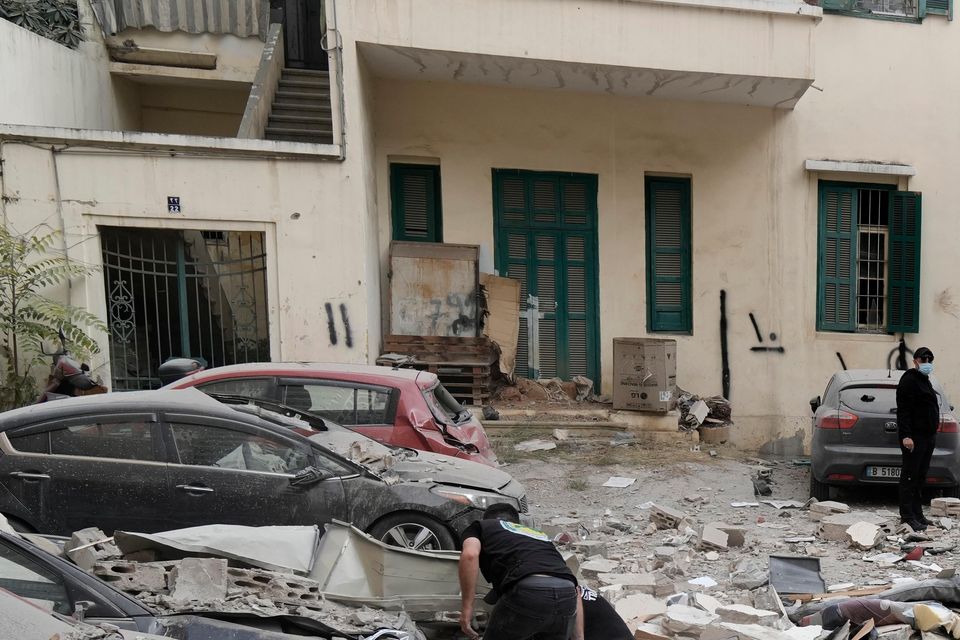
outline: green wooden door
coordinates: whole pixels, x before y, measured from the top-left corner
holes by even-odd
[[[505,170],[494,170],[495,227],[496,237],[495,261],[500,274],[519,280],[521,284],[521,317],[516,371],[519,376],[548,378],[559,377],[568,380],[580,374],[599,383],[599,341],[597,264],[596,205],[597,177],[592,175]],[[526,315],[528,295],[538,299],[537,344],[530,344],[530,327]]]

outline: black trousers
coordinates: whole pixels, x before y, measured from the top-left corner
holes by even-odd
[[[914,448],[912,452],[903,447],[901,441],[902,464],[899,488],[900,516],[902,520],[916,520],[923,515],[922,510],[922,490],[925,486],[926,479],[935,445],[935,434],[928,436],[913,436]]]
[[[572,635],[576,618],[577,591],[573,583],[563,579],[534,576],[523,580],[499,599],[491,615],[489,623],[483,635],[484,640],[568,640]]]

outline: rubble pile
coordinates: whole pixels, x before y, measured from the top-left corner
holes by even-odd
[[[889,640],[960,638],[960,618],[950,607],[960,607],[960,577],[925,558],[952,553],[956,544],[946,540],[954,516],[960,515],[960,499],[934,499],[931,512],[942,521],[923,533],[898,524],[896,513],[853,510],[843,503],[768,499],[728,503],[741,515],[732,524],[716,518],[721,508],[729,517],[729,510],[701,493],[682,497],[673,504],[646,502],[625,516],[607,511],[605,517],[585,521],[569,516],[554,517],[541,526],[562,549],[574,554],[571,566],[579,565],[582,581],[609,600],[639,640],[682,638],[705,640],[867,640],[880,637]],[[828,585],[823,580],[820,563],[836,557],[857,561],[862,568],[851,581]]]
[[[708,429],[729,426],[733,424],[731,419],[732,409],[729,401],[721,396],[703,398],[677,387],[677,408],[680,412],[679,427],[681,431],[692,431],[702,427]]]

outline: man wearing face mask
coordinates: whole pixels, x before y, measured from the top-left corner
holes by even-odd
[[[914,353],[915,368],[905,371],[898,384],[896,393],[898,434],[902,455],[902,464],[899,487],[900,516],[902,522],[907,524],[916,531],[925,530],[930,523],[923,514],[921,492],[926,482],[926,476],[934,449],[937,430],[940,419],[940,407],[939,398],[930,381],[933,368],[934,355],[928,347],[920,347]]]

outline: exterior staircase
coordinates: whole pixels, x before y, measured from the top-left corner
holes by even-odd
[[[282,73],[274,99],[265,133],[266,139],[325,144],[333,144],[332,110],[331,103],[329,71],[285,68]]]

